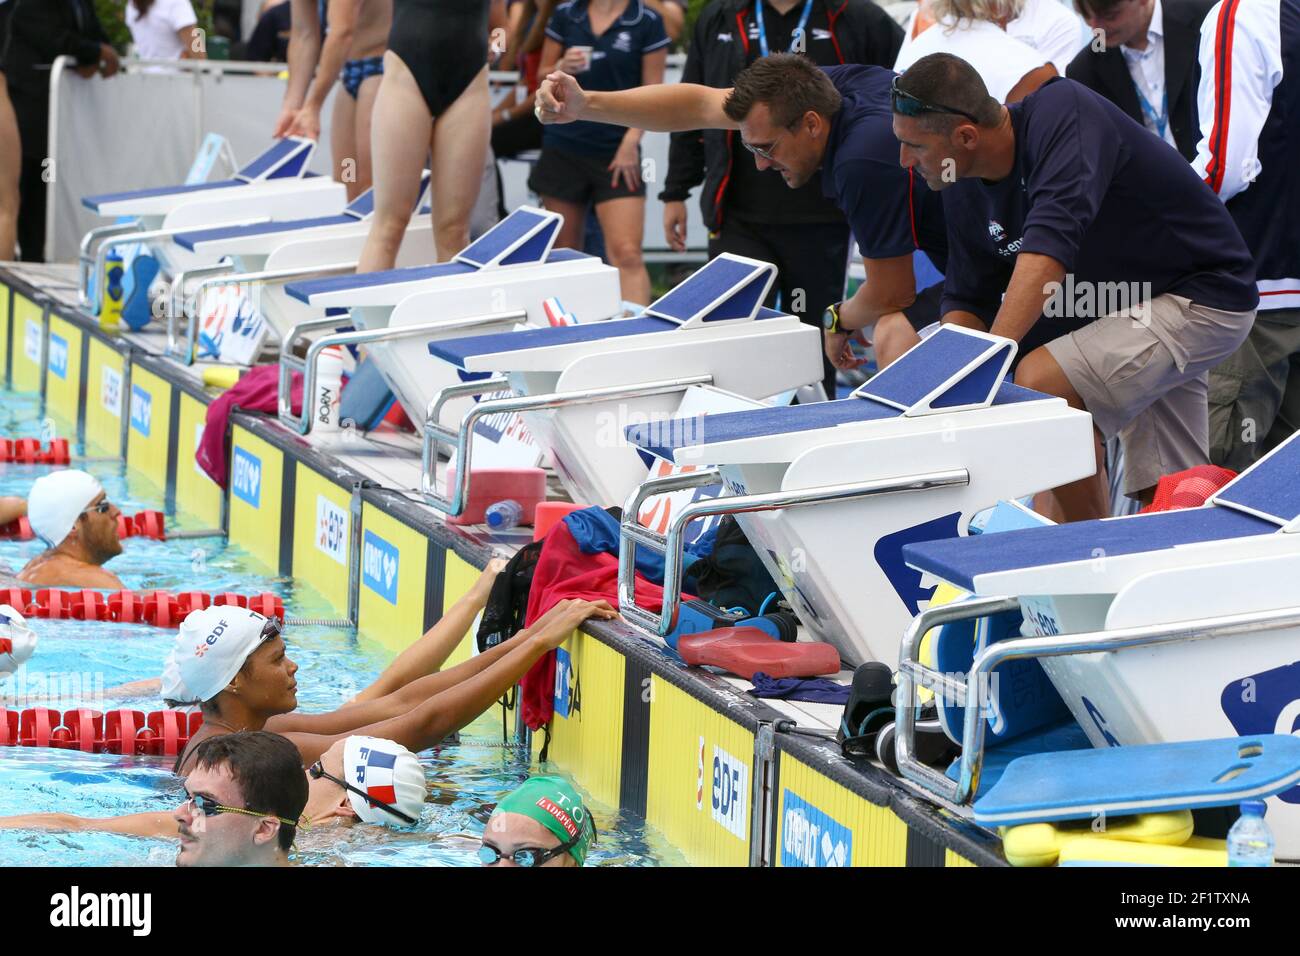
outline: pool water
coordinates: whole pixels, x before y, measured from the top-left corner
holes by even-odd
[[[478,840],[495,803],[532,773],[564,771],[537,763],[520,747],[503,744],[500,708],[494,708],[463,730],[459,741],[420,755],[431,789],[418,827],[401,831],[364,824],[300,834],[291,860],[302,865],[476,866]],[[32,622],[40,637],[37,652],[20,672],[0,680],[0,706],[156,710],[164,705],[155,695],[113,695],[115,686],[157,677],[176,632],[142,625],[67,620]],[[171,809],[181,801],[182,783],[170,773],[171,759],[88,754],[50,749],[0,748],[0,816],[55,811],[93,818]],[[130,589],[272,592],[280,596],[292,617],[331,618],[337,615],[317,592],[288,578],[266,575],[257,561],[221,538],[163,542],[132,538],[108,565]],[[293,625],[285,633],[290,655],[298,665],[299,703],[304,711],[328,710],[342,704],[378,676],[391,657],[381,646],[358,641],[355,631]],[[105,834],[0,829],[0,866],[171,865],[176,842]],[[587,865],[652,866],[685,864],[683,856],[645,822],[593,801],[589,804],[600,834]],[[128,514],[161,507],[162,491],[149,481],[126,471],[122,461],[72,462],[100,479],[110,500]],[[0,391],[0,436],[50,438],[50,422],[41,419],[34,398]],[[26,495],[32,481],[51,468],[0,463],[0,495]],[[37,541],[0,540],[0,564],[16,572],[44,547]],[[168,527],[197,528],[201,523],[184,514],[168,516]]]

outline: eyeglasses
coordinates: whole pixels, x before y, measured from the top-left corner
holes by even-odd
[[[493,865],[503,859],[513,861],[517,866],[530,868],[541,866],[550,860],[567,852],[577,845],[582,835],[582,831],[561,845],[548,849],[533,847],[519,847],[509,854],[504,854],[496,847],[484,842],[477,852],[482,865]]]
[[[918,97],[903,90],[899,86],[900,77],[896,75],[893,79],[891,85],[891,107],[893,111],[907,117],[914,117],[925,112],[963,116],[978,125],[980,121],[966,111],[938,104],[928,103]]]
[[[345,781],[326,772],[320,760],[307,770],[311,777],[315,779],[323,778],[343,787],[347,791],[363,798],[373,807],[382,809],[400,819],[410,826],[418,825],[418,820],[388,804],[372,797],[367,793],[351,785]]]
[[[201,794],[190,794],[182,806],[189,807],[205,817],[218,815],[224,813],[231,813],[258,818],[272,818],[287,826],[299,827],[306,830],[306,825],[300,821],[291,820],[271,813],[261,812],[240,808],[231,807],[219,804],[215,799]]]
[[[780,140],[786,133],[791,131],[791,127],[786,127],[784,131],[773,141],[765,146],[757,146],[746,141],[742,137],[741,144],[751,153],[769,161],[775,161],[772,151]]]
[[[98,503],[87,508],[82,511],[80,515],[84,515],[93,511],[102,514],[106,514],[111,510],[113,506],[109,500],[105,499]]]

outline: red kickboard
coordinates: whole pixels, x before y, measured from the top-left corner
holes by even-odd
[[[748,680],[758,671],[777,678],[792,677],[811,677],[838,673],[841,668],[838,651],[831,645],[823,643],[790,643],[779,641],[758,628],[741,627],[716,629],[683,636],[678,641],[677,652],[687,664],[717,666]]]

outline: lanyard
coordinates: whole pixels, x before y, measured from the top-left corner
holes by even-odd
[[[1166,129],[1168,122],[1167,87],[1162,93],[1162,107],[1160,113],[1156,112],[1135,81],[1134,88],[1137,95],[1142,113],[1156,128],[1159,138],[1164,139]]]
[[[760,46],[760,58],[769,55],[769,47],[766,39],[763,10],[764,0],[755,0],[755,18]],[[803,35],[809,18],[813,0],[805,0],[805,4],[798,24],[792,36],[792,40]]]

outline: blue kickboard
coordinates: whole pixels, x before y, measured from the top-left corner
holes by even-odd
[[[88,196],[82,198],[83,206],[93,211],[98,211],[101,206],[121,201],[151,198],[172,195],[182,195],[210,190],[243,187],[246,183],[232,179],[196,184],[167,186]]]
[[[1269,516],[1279,524],[1285,524],[1300,515],[1300,457],[1300,432],[1297,432],[1265,458],[1244,472],[1215,496],[1214,500],[1250,510],[1258,514]]]
[[[1277,526],[1262,519],[1227,508],[1210,506],[1199,508],[1079,522],[1014,531],[990,536],[982,535],[910,544],[903,547],[904,562],[917,570],[931,573],[965,590],[975,591],[974,579],[979,575],[1095,559],[1100,552],[1108,557],[1164,550],[1180,545],[1276,532]]]
[[[1300,782],[1300,736],[1269,734],[1256,736],[1039,754],[1016,759],[1007,766],[997,784],[973,805],[975,819],[982,824],[1004,826],[1055,820],[1089,819],[1103,812],[1109,815],[1164,812],[1180,809],[1223,806],[1274,795]]]
[[[735,286],[747,279],[760,281],[762,270],[755,265],[717,257],[648,307],[648,312],[681,322],[686,321],[730,291]]]
[[[355,217],[344,214],[294,220],[286,220],[212,228],[181,233],[173,237],[175,243],[191,251],[200,243],[242,238],[260,235],[269,235],[294,232],[308,229],[341,225],[354,225],[359,221]]]
[[[942,328],[917,346],[905,353],[887,368],[865,383],[858,391],[859,395],[896,404],[905,408],[912,407],[952,378],[990,349],[994,343],[986,339],[947,328]]]

